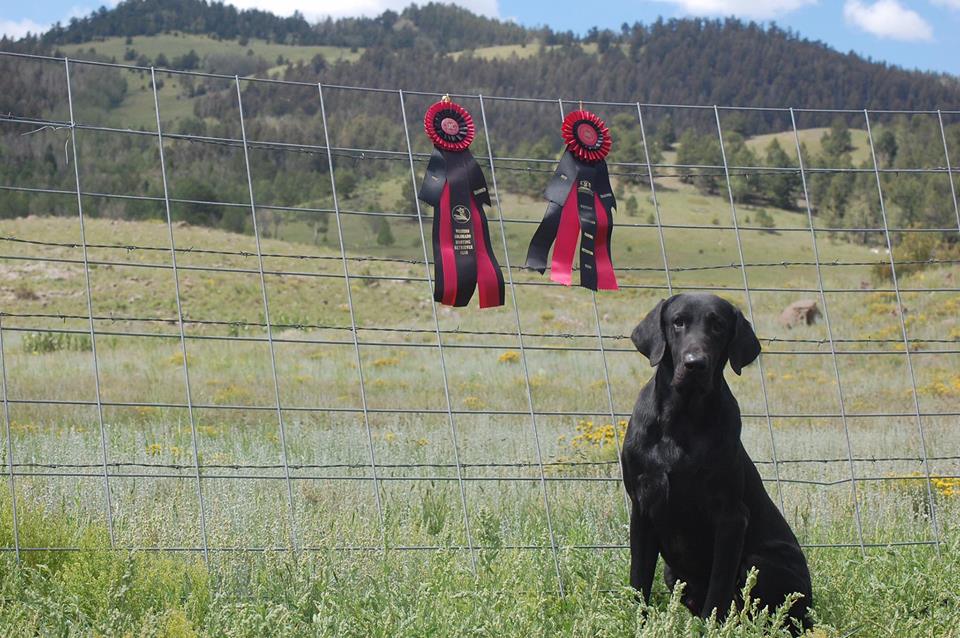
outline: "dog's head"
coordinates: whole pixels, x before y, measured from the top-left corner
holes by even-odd
[[[633,330],[631,337],[637,349],[649,359],[652,366],[666,366],[672,373],[671,385],[683,393],[706,393],[712,390],[727,360],[735,373],[739,375],[743,367],[754,361],[760,353],[761,347],[751,325],[737,308],[726,300],[711,294],[679,294],[659,302]]]

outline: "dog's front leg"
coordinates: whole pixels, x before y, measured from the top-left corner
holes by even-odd
[[[649,603],[659,550],[654,531],[650,522],[643,515],[640,507],[636,501],[632,501],[630,520],[630,549],[631,553],[630,582],[631,586],[642,594],[645,603]]]
[[[718,617],[724,618],[734,597],[738,573],[748,521],[749,513],[744,505],[739,504],[723,509],[715,520],[713,555],[709,583],[701,617],[706,618],[717,608]]]

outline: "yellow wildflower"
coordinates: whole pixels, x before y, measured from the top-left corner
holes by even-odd
[[[515,351],[510,350],[503,353],[497,358],[500,363],[515,363],[519,361],[520,357],[519,353]]]

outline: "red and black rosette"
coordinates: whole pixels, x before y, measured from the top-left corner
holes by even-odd
[[[501,270],[491,245],[488,224],[482,205],[492,205],[484,175],[468,149],[475,136],[475,128],[471,115],[461,106],[445,98],[429,108],[424,117],[425,130],[435,147],[417,198],[434,207],[432,238],[435,267],[434,300],[452,306],[467,306],[477,288],[481,308],[504,305],[504,282]]]
[[[566,148],[555,173],[544,193],[548,201],[546,212],[529,245],[526,266],[543,274],[547,267],[547,255],[553,245],[550,280],[571,286],[573,261],[579,237],[580,253],[580,285],[593,290],[617,290],[618,286],[612,263],[610,249],[613,225],[613,214],[616,204],[610,184],[608,170],[604,160],[613,144],[609,131],[602,119],[590,112],[581,109],[566,115],[561,130]]]

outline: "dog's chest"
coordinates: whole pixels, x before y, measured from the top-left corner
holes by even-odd
[[[702,440],[682,440],[662,434],[656,441],[647,441],[637,459],[637,479],[636,494],[643,509],[650,515],[662,515],[671,504],[684,504],[688,507],[698,500],[698,495],[703,493],[704,484],[711,480],[704,461],[709,454],[708,444]]]

